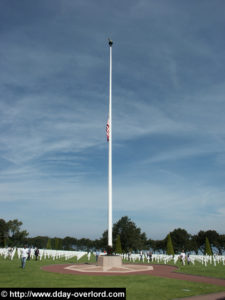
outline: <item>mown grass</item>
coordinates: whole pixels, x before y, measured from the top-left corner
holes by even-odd
[[[41,270],[41,266],[53,264],[76,263],[75,259],[71,259],[66,261],[63,259],[56,260],[48,259],[40,261],[30,260],[32,261],[27,261],[25,269],[21,268],[20,260],[16,258],[12,261],[4,259],[0,256],[0,287],[43,287],[62,288],[66,287],[70,288],[83,287],[125,287],[127,292],[127,299],[154,300],[158,299],[163,300],[209,293],[224,291],[225,288],[219,286],[188,282],[180,280],[163,278],[144,275],[110,276],[97,276],[77,275],[52,273]],[[78,263],[87,262],[87,258],[83,257]],[[96,258],[92,257],[91,261],[94,262]]]
[[[187,262],[184,267],[180,261],[178,261],[175,265],[172,260],[171,262],[170,260],[169,265],[170,265],[178,267],[177,271],[178,273],[182,273],[196,275],[204,276],[209,277],[213,277],[221,279],[225,279],[225,265],[224,265],[221,263],[220,263],[215,266],[214,266],[213,262],[212,264],[207,264],[207,266],[199,262],[195,262],[195,264],[192,264],[188,265]],[[151,262],[152,265],[156,264],[160,264],[159,263],[154,261],[155,262]],[[138,263],[142,264],[143,263],[147,263],[147,260],[144,262],[139,261]],[[126,261],[126,263],[131,263],[128,261]]]
[[[213,277],[223,279],[225,279],[225,267],[222,263],[218,264],[215,267],[213,264],[209,264],[206,266],[205,266],[198,262],[196,262],[193,266],[193,264],[182,266],[182,264],[179,264],[179,268],[178,272],[189,274],[199,275],[202,276]]]

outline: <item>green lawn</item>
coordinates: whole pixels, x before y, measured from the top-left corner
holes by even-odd
[[[127,291],[127,300],[134,299],[146,300],[150,299],[157,300],[172,299],[182,297],[215,292],[225,291],[225,288],[218,286],[195,283],[179,280],[162,278],[145,275],[111,276],[98,276],[76,275],[51,273],[41,270],[40,267],[44,265],[68,263],[74,263],[75,259],[67,260],[69,261],[48,259],[40,261],[31,260],[26,263],[26,268],[22,269],[20,266],[20,260],[16,258],[12,261],[4,259],[0,256],[0,287],[68,287],[72,288],[79,287],[125,287]],[[87,262],[87,258],[84,257],[80,262]],[[199,266],[195,266],[198,270]],[[94,261],[94,256],[91,260]]]
[[[172,261],[168,264],[170,265],[179,267],[178,268],[177,272],[179,273],[179,272],[188,274],[204,276],[213,277],[223,279],[225,279],[225,265],[224,265],[221,263],[214,266],[214,264],[208,264],[206,267],[205,265],[198,262],[197,261],[194,265],[192,264],[183,266],[181,262],[178,261],[175,265]],[[156,262],[151,262],[152,265],[157,264],[159,264]],[[141,264],[144,262],[139,262],[137,263]],[[145,260],[145,265],[147,262],[147,260]],[[128,261],[126,261],[126,263],[131,263]],[[163,264],[162,261],[161,264]]]
[[[190,265],[182,266],[180,263],[179,268],[179,272],[190,274],[212,277],[223,279],[225,279],[225,266],[221,264],[217,264],[215,267],[213,264],[209,264],[206,266],[205,266],[200,263],[195,263],[195,265]]]

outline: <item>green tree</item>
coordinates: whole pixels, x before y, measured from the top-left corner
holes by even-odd
[[[90,239],[84,238],[77,240],[77,243],[76,243],[79,250],[90,251],[91,247],[92,249],[94,244]]]
[[[59,250],[59,240],[60,239],[56,238],[54,240],[54,248],[55,250]]]
[[[218,246],[217,246],[219,254],[222,255],[223,251],[225,251],[225,235],[219,235],[218,242]]]
[[[204,255],[205,247],[205,241],[206,235],[204,231],[199,231],[196,237],[196,241],[198,246],[198,248]]]
[[[120,235],[118,235],[116,241],[115,252],[120,254],[121,252],[122,254],[122,249],[121,244]]]
[[[0,247],[6,247],[8,235],[8,226],[7,222],[3,219],[0,219]]]
[[[209,240],[211,245],[213,245],[214,249],[215,247],[219,250],[217,251],[220,252],[220,244],[219,239],[220,241],[220,235],[214,230],[209,230],[205,232],[206,236]]]
[[[214,230],[209,230],[207,231],[199,231],[199,233],[197,235],[197,243],[199,248],[202,253],[205,253],[206,237],[209,239],[211,244],[218,249],[218,253],[221,249],[220,239],[220,235]]]
[[[208,237],[206,237],[205,242],[205,255],[213,255],[211,247],[209,241]]]
[[[48,237],[46,236],[36,236],[38,237],[28,238],[28,244],[38,248],[41,249],[47,248],[46,247],[48,239]]]
[[[63,249],[62,243],[62,239],[60,238],[59,237],[59,242],[58,249],[61,250]]]
[[[131,249],[135,251],[145,249],[146,247],[147,240],[146,235],[145,233],[141,233],[141,229],[137,227],[135,223],[131,221],[131,219],[126,216],[123,216],[118,222],[114,224],[113,229],[113,233],[114,243],[115,245],[115,240],[118,234],[119,235],[120,235],[121,242],[121,246],[124,251],[127,252]]]
[[[60,238],[55,237],[55,238],[51,240],[51,245],[53,249],[57,250],[61,250],[62,248],[62,239]]]
[[[102,240],[101,239],[97,239],[93,241],[93,250],[98,250],[102,248]]]
[[[165,253],[166,251],[166,239],[162,240],[156,240],[155,243],[155,250],[160,253],[162,252]]]
[[[73,249],[76,244],[77,246],[77,239],[72,237],[66,236],[68,237],[65,237],[62,241],[62,243],[63,249],[67,250],[71,250]]]
[[[121,245],[123,251],[128,252],[131,250],[135,250],[134,251],[146,249],[147,240],[146,235],[145,233],[141,233],[141,229],[137,227],[135,223],[131,221],[131,219],[126,216],[123,216],[118,222],[113,225],[113,242],[114,252],[115,250],[115,245],[117,236],[120,235]],[[102,236],[101,243],[101,247],[105,249],[106,249],[107,245],[107,243],[108,231],[105,231]]]
[[[173,245],[175,253],[179,253],[180,252],[184,249],[185,250],[187,250],[189,244],[189,240],[191,237],[191,235],[184,229],[179,228],[170,233],[173,243]]]
[[[172,242],[171,236],[172,235],[168,234],[167,239],[167,254],[170,255],[174,255],[174,250]]]
[[[46,244],[46,249],[52,249],[51,243],[51,239],[49,238],[48,237],[47,246]]]
[[[156,241],[152,239],[148,239],[150,240],[147,240],[146,247],[147,245],[147,249],[151,249],[154,253],[156,250]]]
[[[193,235],[193,237],[192,235],[189,243],[189,251],[194,251],[197,256],[199,248],[198,244],[198,240],[197,235]]]
[[[30,234],[25,230],[21,231],[20,227],[21,227],[23,223],[20,221],[16,219],[12,220],[11,220],[7,223],[8,229],[8,240],[9,246],[22,246],[25,242],[26,244],[28,234]]]

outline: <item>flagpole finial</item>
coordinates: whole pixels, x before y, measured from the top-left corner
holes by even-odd
[[[113,42],[109,37],[108,39],[110,48],[111,46],[112,48]]]

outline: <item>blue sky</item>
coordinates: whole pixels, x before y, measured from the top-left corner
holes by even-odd
[[[109,1],[105,0],[70,0],[8,1],[0,0],[0,189],[0,217],[6,220],[17,218],[23,222],[23,227],[33,236],[39,235],[99,238],[107,227],[107,157],[106,126],[108,111],[109,77],[109,56],[108,37],[113,39],[113,88],[112,92],[113,112],[113,223],[127,214],[146,234],[148,238],[164,238],[168,232],[180,227],[193,234],[201,230],[213,229],[224,234],[225,206],[225,70],[225,38],[224,1],[140,0]]]

